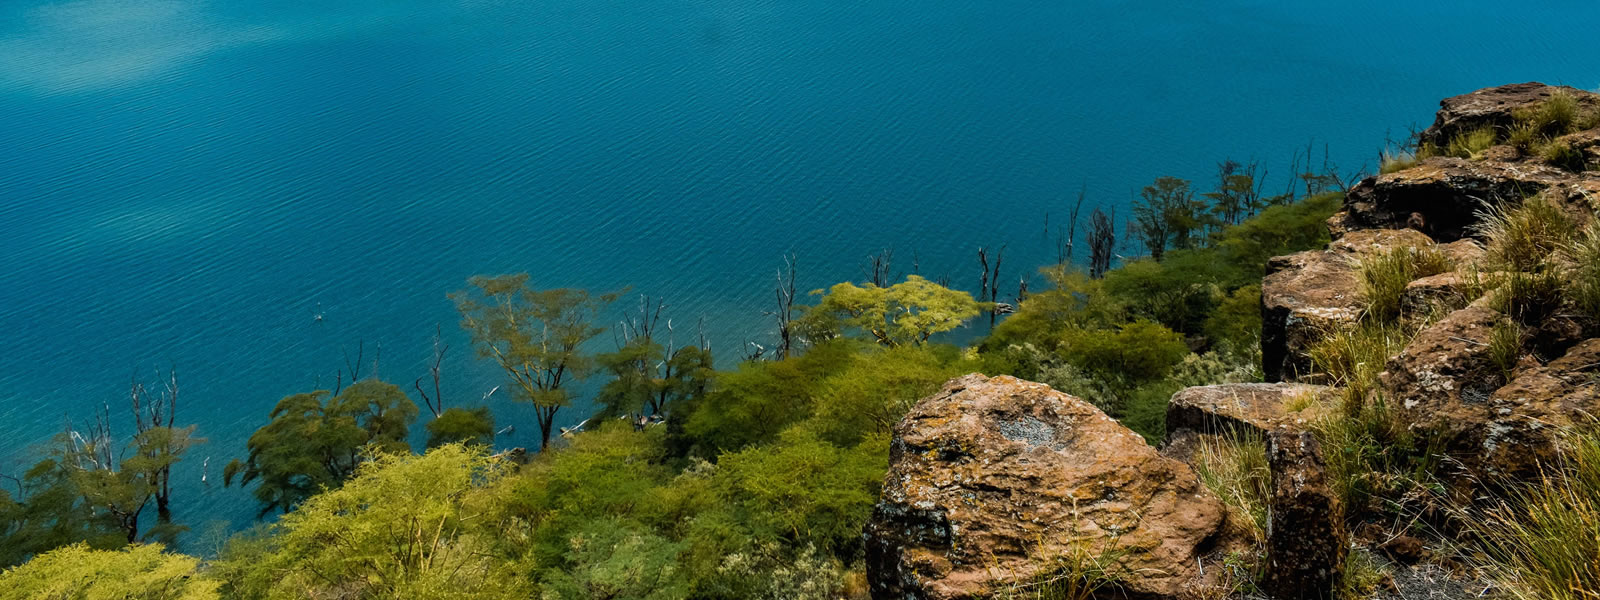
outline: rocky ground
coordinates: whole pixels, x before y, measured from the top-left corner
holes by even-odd
[[[1400,560],[1375,598],[1480,598],[1490,585],[1434,554],[1428,540],[1361,533],[1359,518],[1347,519],[1324,469],[1324,451],[1308,429],[1340,396],[1311,367],[1309,349],[1329,332],[1354,325],[1364,312],[1355,261],[1403,247],[1436,249],[1457,269],[1418,278],[1405,287],[1402,312],[1440,311],[1386,364],[1378,384],[1407,428],[1442,439],[1440,477],[1468,496],[1485,494],[1480,482],[1526,477],[1551,454],[1553,429],[1600,407],[1600,333],[1558,313],[1530,327],[1522,357],[1510,373],[1490,363],[1488,336],[1504,315],[1474,295],[1467,275],[1485,255],[1478,225],[1487,207],[1543,192],[1579,219],[1591,219],[1600,198],[1600,174],[1558,167],[1504,143],[1465,158],[1438,156],[1358,183],[1329,225],[1335,240],[1325,249],[1272,259],[1263,284],[1263,369],[1270,383],[1210,386],[1183,390],[1174,396],[1168,414],[1168,438],[1159,451],[1088,403],[1031,381],[969,374],[919,403],[896,429],[884,493],[866,533],[868,569],[874,599],[947,599],[1003,596],[1056,569],[1090,572],[1114,563],[1124,570],[1102,596],[1152,599],[1245,597],[1234,589],[1240,556],[1259,554],[1262,592],[1276,598],[1326,598],[1352,550]],[[1195,452],[1215,436],[1240,434],[1263,441],[1271,474],[1269,522],[1264,540],[1253,540],[1250,525],[1198,479]],[[1420,135],[1422,144],[1443,148],[1465,131],[1514,126],[1518,112],[1537,108],[1558,89],[1540,84],[1517,84],[1445,99],[1434,125]],[[1600,166],[1600,128],[1562,136],[1591,168]],[[1600,95],[1564,88],[1583,107],[1600,106]],[[1040,556],[1066,556],[1043,565]]]

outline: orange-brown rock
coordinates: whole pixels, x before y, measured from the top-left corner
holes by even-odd
[[[1165,416],[1169,439],[1180,432],[1247,434],[1261,435],[1280,427],[1303,429],[1320,414],[1320,408],[1330,405],[1336,393],[1335,389],[1324,386],[1292,383],[1239,383],[1184,388],[1172,396]]]
[[[1204,579],[1201,565],[1226,528],[1226,508],[1183,463],[1161,456],[1138,436],[1086,402],[1039,384],[1004,376],[990,378],[975,374],[950,381],[942,391],[919,402],[895,429],[885,490],[865,533],[867,569],[874,599],[946,599],[991,597],[1008,587],[1049,573],[1052,558],[1077,552],[1102,561],[1117,577],[1118,592],[1133,598],[1176,598]]]
[[[1433,241],[1420,232],[1407,229],[1388,230],[1378,229],[1351,232],[1330,244],[1327,250],[1302,252],[1270,259],[1262,286],[1262,342],[1263,368],[1267,382],[1294,381],[1310,367],[1307,350],[1328,332],[1354,323],[1360,314],[1361,303],[1354,264],[1364,256],[1402,246],[1418,247],[1432,245]]]
[[[1591,416],[1600,416],[1600,339],[1588,339],[1574,346],[1563,356],[1546,365],[1520,371],[1510,383],[1492,393],[1480,414],[1484,432],[1480,443],[1483,472],[1489,476],[1522,479],[1538,476],[1541,464],[1547,467],[1555,457],[1555,433],[1557,429],[1585,422]]]

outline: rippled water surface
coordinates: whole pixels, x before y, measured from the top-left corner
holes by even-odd
[[[1012,281],[1053,257],[1041,222],[1084,187],[1092,204],[1125,208],[1132,189],[1166,173],[1207,181],[1219,158],[1260,158],[1277,173],[1311,139],[1348,172],[1372,160],[1386,139],[1428,122],[1438,98],[1488,85],[1529,80],[1600,86],[1592,35],[1600,9],[1585,0],[1519,5],[1471,0],[1439,8],[1361,1],[1326,9],[1279,2],[1091,2],[992,0],[549,0],[505,1],[347,0],[317,3],[177,0],[12,1],[0,3],[0,342],[0,473],[25,469],[32,446],[106,402],[119,415],[130,376],[175,363],[184,383],[179,416],[211,440],[180,468],[179,517],[197,525],[213,517],[244,523],[253,512],[247,494],[200,485],[201,465],[210,456],[212,481],[280,396],[328,385],[360,341],[383,377],[406,384],[422,373],[435,323],[452,343],[444,386],[454,402],[471,402],[499,381],[488,365],[473,361],[445,295],[474,273],[530,271],[539,285],[633,290],[666,298],[680,332],[703,316],[725,363],[746,340],[765,340],[769,279],[783,251],[798,251],[805,288],[859,276],[865,254],[892,246],[897,267],[976,288],[975,246],[1008,244],[1004,279]],[[505,445],[534,443],[531,412],[496,401],[500,420],[521,426]]]

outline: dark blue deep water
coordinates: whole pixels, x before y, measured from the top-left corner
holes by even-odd
[[[1385,142],[1429,121],[1439,98],[1490,85],[1531,80],[1600,87],[1600,56],[1592,42],[1600,8],[1589,0],[1519,3],[973,0],[347,0],[308,2],[164,0],[9,1],[0,3],[0,423],[0,472],[18,473],[66,418],[84,420],[103,402],[122,417],[129,376],[176,363],[184,384],[180,416],[211,440],[180,467],[179,518],[197,526],[214,517],[244,524],[253,512],[247,494],[199,484],[201,463],[210,456],[212,481],[278,398],[330,384],[359,340],[382,349],[379,375],[406,385],[423,371],[435,323],[453,345],[444,373],[452,401],[471,402],[500,381],[489,365],[473,361],[446,295],[475,273],[530,271],[540,286],[623,287],[667,299],[680,332],[704,315],[725,365],[745,340],[766,340],[770,278],[784,251],[798,251],[804,288],[859,277],[865,254],[892,246],[897,267],[976,288],[975,246],[1007,244],[1005,281],[1052,260],[1042,221],[1086,185],[1090,205],[1125,208],[1132,189],[1166,173],[1209,183],[1216,160],[1256,158],[1281,175],[1294,151],[1312,141],[1348,172],[1372,163]],[[500,397],[494,406],[501,422],[521,425],[504,445],[534,444],[532,415]]]

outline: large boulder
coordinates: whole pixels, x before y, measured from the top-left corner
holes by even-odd
[[[1492,127],[1503,131],[1514,123],[1514,113],[1519,110],[1537,107],[1558,90],[1563,90],[1574,97],[1582,107],[1600,106],[1600,95],[1566,86],[1550,86],[1536,81],[1488,88],[1442,100],[1433,125],[1419,135],[1421,141],[1444,147],[1458,134],[1484,127]]]
[[[1572,179],[1573,175],[1558,168],[1534,162],[1513,163],[1490,161],[1478,161],[1449,157],[1433,157],[1412,168],[1364,179],[1348,191],[1344,209],[1330,220],[1330,227],[1336,237],[1358,230],[1414,228],[1441,242],[1451,242],[1471,235],[1483,208],[1506,201],[1515,201]]]
[[[1269,260],[1262,286],[1262,341],[1263,369],[1267,382],[1294,381],[1311,368],[1308,349],[1328,333],[1356,322],[1362,307],[1356,274],[1356,262],[1367,256],[1396,247],[1421,247],[1433,244],[1432,240],[1422,233],[1408,229],[1386,230],[1352,231],[1329,245],[1329,249],[1302,252]]]
[[[975,374],[950,381],[941,392],[920,401],[895,429],[883,494],[865,533],[867,569],[874,599],[945,599],[989,597],[1056,572],[1065,556],[1104,569],[1116,579],[1115,593],[1134,598],[1174,598],[1222,570],[1202,565],[1220,552],[1227,524],[1225,507],[1184,463],[1161,456],[1138,436],[1086,402],[1039,384],[1004,376],[991,378]]]

